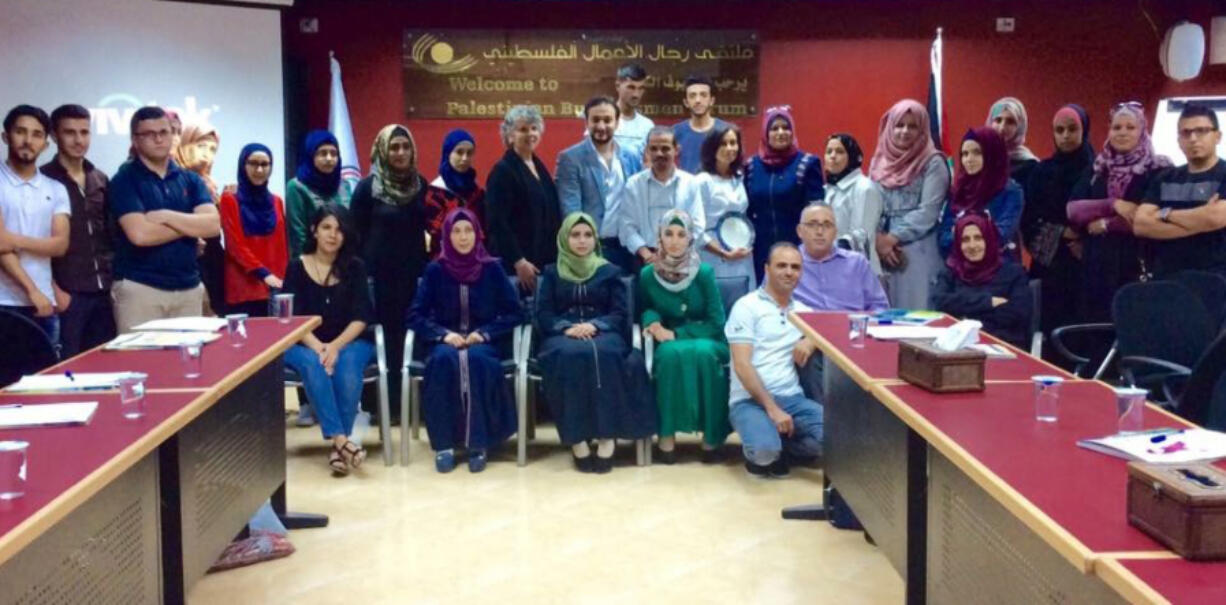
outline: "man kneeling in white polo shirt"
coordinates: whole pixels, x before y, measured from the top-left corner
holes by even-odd
[[[731,380],[730,422],[742,440],[747,471],[754,476],[779,478],[788,475],[788,458],[804,460],[820,456],[823,425],[823,410],[820,404],[804,396],[796,368],[805,364],[816,349],[788,319],[790,311],[804,312],[812,309],[791,297],[802,272],[802,255],[793,243],[780,242],[771,247],[765,271],[767,278],[762,287],[737,301],[730,312],[725,331],[730,346],[734,373]]]

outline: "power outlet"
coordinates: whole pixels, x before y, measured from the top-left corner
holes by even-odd
[[[999,33],[1013,33],[1015,30],[1015,19],[1011,17],[1001,17],[996,19],[996,31]]]
[[[299,23],[300,29],[300,33],[307,34],[317,34],[319,31],[319,27],[318,18],[302,18]]]

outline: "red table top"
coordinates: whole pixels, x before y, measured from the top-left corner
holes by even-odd
[[[118,412],[118,395],[115,391],[33,394],[0,393],[0,403],[30,404],[79,401],[98,401],[100,406],[91,422],[84,426],[0,430],[0,439],[29,441],[26,495],[0,506],[0,564],[107,484],[110,478],[130,467],[254,371],[273,360],[321,321],[316,316],[303,316],[281,325],[275,318],[256,318],[248,321],[248,343],[239,349],[229,345],[225,336],[205,346],[201,377],[185,379],[177,350],[128,351],[111,352],[94,349],[47,369],[43,373],[135,371],[146,373],[146,416],[136,420],[124,419]]]
[[[898,341],[884,341],[868,338],[863,348],[851,347],[848,313],[836,312],[797,313],[800,320],[810,327],[841,354],[858,367],[872,380],[898,380]],[[1031,376],[1045,374],[1072,378],[1071,374],[1035,358],[1019,352],[1017,359],[986,359],[985,380],[991,381],[1029,380]],[[953,321],[947,317],[928,324],[940,327],[952,325]],[[981,340],[997,344],[1006,344],[984,332]]]
[[[1172,603],[1181,604],[1192,604],[1219,605],[1226,602],[1226,562],[1195,562],[1182,559],[1122,559],[1117,562],[1139,579]]]
[[[936,447],[953,442],[1092,551],[1159,551],[1165,548],[1126,522],[1126,460],[1078,447],[1077,440],[1104,436],[1116,432],[1115,396],[1109,387],[1099,382],[1080,381],[1063,384],[1057,423],[1040,423],[1034,419],[1033,385],[1017,383],[989,384],[982,393],[935,394],[911,385],[884,386],[948,439],[926,435]],[[1187,426],[1180,421],[1147,407],[1143,421],[1146,428]]]
[[[20,402],[24,405],[61,402],[97,401],[99,406],[91,422],[82,426],[0,429],[0,440],[19,440],[28,442],[26,492],[24,496],[7,502],[0,502],[0,537],[39,512],[46,505],[77,483],[110,462],[121,452],[147,435],[164,421],[203,394],[190,392],[146,392],[146,416],[131,420],[122,417],[119,410],[119,398],[116,392],[94,393],[26,394],[0,394],[0,405]]]
[[[259,360],[260,365],[281,352],[281,348],[272,351],[274,345],[292,331],[305,323],[317,321],[315,317],[293,317],[289,324],[281,324],[274,318],[253,318],[247,321],[248,339],[242,348],[231,347],[224,329],[220,338],[205,345],[202,357],[202,373],[198,378],[189,379],[184,376],[184,367],[177,349],[126,351],[113,351],[93,350],[54,366],[42,373],[71,371],[75,373],[96,372],[140,371],[148,374],[146,389],[203,389],[216,385],[241,366],[260,356],[269,358]]]

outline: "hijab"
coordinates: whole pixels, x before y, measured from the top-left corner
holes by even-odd
[[[671,292],[680,292],[688,288],[698,274],[701,262],[695,246],[696,240],[691,217],[683,210],[673,209],[664,213],[657,228],[657,243],[658,257],[653,266],[656,280],[662,287]],[[668,254],[664,246],[664,234],[667,228],[674,225],[679,225],[684,229],[689,239],[686,247],[677,257]]]
[[[929,116],[924,106],[917,101],[910,99],[903,99],[890,108],[883,116],[880,122],[878,144],[870,164],[869,172],[872,179],[887,188],[896,188],[908,185],[921,175],[931,158],[940,154],[932,141],[930,131]],[[917,118],[919,132],[915,141],[909,146],[904,148],[894,142],[892,134],[894,129],[909,112]]]
[[[173,159],[180,168],[190,171],[200,176],[209,190],[214,202],[218,201],[219,193],[216,184],[211,177],[212,162],[206,163],[196,155],[195,145],[210,138],[219,144],[219,136],[215,128],[206,124],[188,124],[183,127],[178,147],[173,151]]]
[[[1006,187],[1010,178],[1009,161],[1004,141],[996,131],[988,126],[967,130],[962,140],[963,145],[966,141],[975,141],[981,148],[983,165],[978,173],[968,174],[962,162],[960,152],[956,168],[956,173],[950,201],[950,207],[955,216],[968,211],[983,212],[991,199]]]
[[[826,174],[828,184],[833,185],[837,183],[843,178],[850,174],[853,170],[858,171],[861,167],[863,163],[863,153],[856,139],[849,134],[841,133],[837,133],[830,136],[827,141],[837,139],[841,142],[847,153],[848,157],[848,162],[845,168],[837,174]]]
[[[1096,178],[1107,178],[1107,193],[1109,198],[1116,199],[1123,198],[1133,178],[1155,169],[1168,167],[1172,165],[1169,158],[1155,154],[1143,107],[1137,102],[1118,104],[1109,114],[1111,123],[1120,114],[1132,116],[1137,122],[1140,133],[1138,143],[1131,151],[1124,153],[1117,151],[1110,143],[1110,133],[1101,151],[1093,162],[1093,171]]]
[[[462,173],[455,170],[450,163],[450,155],[459,144],[465,142],[472,144],[475,151],[475,140],[469,131],[461,129],[454,129],[447,134],[443,142],[442,153],[439,170],[439,174],[448,190],[460,196],[468,196],[477,188],[476,179],[477,174],[475,169],[470,167],[468,171]]]
[[[557,235],[557,245],[558,249],[557,268],[559,275],[563,280],[574,283],[583,283],[590,279],[600,267],[609,263],[601,255],[601,246],[594,220],[588,214],[580,212],[573,212],[564,218]],[[593,231],[595,246],[590,254],[580,257],[570,250],[569,241],[569,235],[572,229],[581,222],[589,226]]]
[[[1021,101],[1013,97],[1003,97],[995,102],[990,108],[985,125],[991,127],[993,120],[1001,114],[1006,111],[1013,115],[1017,123],[1017,128],[1014,134],[1008,139],[1004,141],[1008,150],[1010,161],[1019,161],[1037,160],[1037,158],[1024,144],[1028,127],[1028,119],[1026,111]]]
[[[1030,186],[1036,194],[1034,200],[1030,200],[1031,189],[1027,190],[1027,203],[1060,203],[1059,216],[1065,215],[1064,205],[1074,186],[1094,160],[1095,156],[1094,150],[1089,141],[1090,127],[1090,119],[1084,108],[1076,104],[1068,104],[1061,107],[1052,118],[1053,128],[1057,121],[1066,118],[1071,118],[1079,122],[1083,135],[1082,145],[1072,152],[1062,152],[1055,145],[1053,155],[1043,161],[1031,180]]]
[[[798,143],[798,134],[795,127],[795,121],[787,106],[768,108],[763,120],[761,143],[759,151],[759,156],[763,163],[770,167],[779,167],[784,166],[791,162],[799,152]],[[779,118],[785,119],[792,131],[791,145],[785,150],[776,150],[769,145],[769,135],[772,122]]]
[[[421,180],[417,170],[417,148],[411,133],[407,127],[397,124],[389,124],[379,131],[372,146],[371,156],[372,176],[372,196],[392,205],[404,205],[410,202],[421,188]],[[397,137],[404,137],[408,139],[411,155],[409,167],[403,171],[397,171],[389,165],[389,151],[391,140]]]
[[[954,245],[946,260],[946,264],[958,280],[972,286],[987,284],[993,279],[1003,264],[998,228],[987,215],[975,212],[964,215],[956,221],[954,228]],[[973,262],[966,258],[962,250],[962,238],[965,228],[970,225],[976,225],[983,235],[985,244],[984,258],[977,262]]]
[[[319,148],[324,145],[331,145],[339,149],[338,139],[331,133],[325,130],[313,130],[306,135],[300,155],[296,173],[297,180],[320,196],[327,197],[332,197],[338,192],[341,181],[341,169],[339,163],[331,173],[322,173],[315,166],[314,157]]]
[[[238,161],[238,183],[236,195],[243,232],[247,235],[268,235],[276,228],[276,213],[273,196],[269,190],[267,180],[263,185],[257,186],[250,181],[246,172],[246,163],[252,154],[261,152],[267,155],[271,164],[273,155],[271,151],[266,145],[251,142],[242,148]],[[271,176],[271,165],[269,172]]]
[[[441,239],[441,251],[438,261],[447,273],[462,284],[473,284],[481,277],[485,264],[498,262],[498,259],[489,255],[484,246],[482,229],[479,220],[471,210],[464,208],[456,208],[449,213],[445,219]],[[475,240],[474,247],[466,254],[460,253],[451,241],[451,233],[454,225],[462,220],[470,223],[474,231]]]

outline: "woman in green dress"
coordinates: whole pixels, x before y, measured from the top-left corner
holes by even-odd
[[[684,211],[672,210],[664,214],[658,228],[658,259],[640,272],[642,324],[656,342],[652,372],[659,412],[659,461],[665,464],[675,463],[675,433],[701,431],[703,435],[703,463],[713,463],[719,460],[718,452],[731,430],[728,418],[729,378],[728,374],[729,348],[724,335],[725,314],[712,267],[701,262],[695,248],[695,235],[692,220]]]

